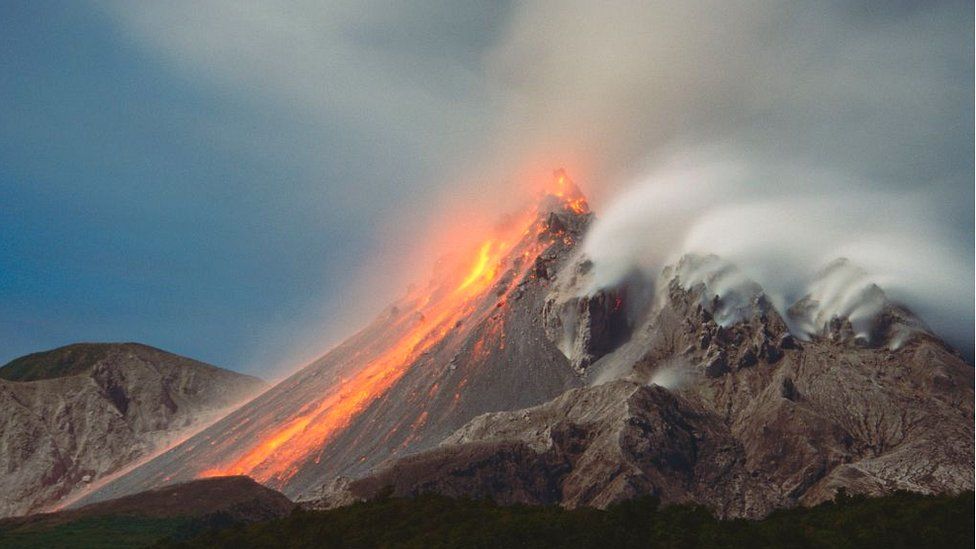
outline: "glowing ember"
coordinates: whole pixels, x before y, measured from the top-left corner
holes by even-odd
[[[567,175],[564,170],[558,169],[553,174],[553,182],[548,190],[548,193],[558,198],[562,199],[563,205],[566,209],[578,214],[584,214],[589,212],[588,204],[578,187],[575,184]]]
[[[493,243],[490,239],[482,245],[479,251],[479,255],[471,271],[458,288],[459,291],[464,289],[480,279],[485,278],[489,280],[494,277],[494,268],[488,266],[491,259],[490,253]]]

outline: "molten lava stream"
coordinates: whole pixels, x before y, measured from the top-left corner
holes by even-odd
[[[478,299],[493,286],[501,262],[515,246],[516,237],[502,240],[488,240],[481,245],[471,267],[459,284],[442,297],[413,312],[422,313],[425,320],[417,324],[378,357],[369,363],[352,377],[335,386],[318,404],[308,407],[272,432],[264,433],[251,448],[233,461],[201,472],[202,477],[245,474],[261,482],[282,485],[297,472],[301,464],[338,432],[350,424],[353,418],[400,379],[417,356],[430,348],[447,335],[459,320],[467,318],[482,301]],[[521,257],[522,272],[509,283],[515,285],[541,249],[538,241],[529,239],[527,252],[513,257]],[[538,214],[533,210],[525,213],[514,226],[513,235],[521,235],[530,230]]]

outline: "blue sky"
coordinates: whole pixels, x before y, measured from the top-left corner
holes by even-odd
[[[409,246],[442,197],[474,195],[496,206],[508,197],[486,180],[504,180],[531,160],[586,165],[578,177],[598,206],[669,149],[715,140],[740,144],[755,162],[773,158],[850,175],[872,189],[935,195],[935,230],[961,258],[972,255],[972,8],[967,3],[861,2],[798,7],[785,3],[717,2],[685,7],[666,2],[599,7],[591,2],[544,3],[420,2],[404,8],[376,2],[214,2],[6,2],[0,8],[0,360],[77,341],[138,341],[234,369],[271,376],[315,355],[397,293],[394,284],[363,286],[362,279],[381,280],[414,252]]]
[[[407,159],[390,157],[388,166],[370,170],[354,165],[368,159],[348,157],[308,169],[277,152],[262,155],[256,145],[235,143],[235,131],[245,140],[263,141],[268,149],[316,145],[321,152],[365,150],[368,137],[345,134],[331,144],[328,126],[309,128],[292,113],[261,109],[170,69],[126,40],[107,14],[82,3],[28,3],[0,8],[0,64],[4,77],[0,87],[0,101],[5,107],[0,122],[0,362],[30,352],[76,341],[140,341],[217,364],[260,372],[289,351],[288,329],[301,333],[303,323],[320,322],[320,299],[336,300],[336,311],[343,308],[341,288],[350,283],[363,253],[373,245],[367,223],[354,208],[329,206],[350,179],[384,178],[394,171],[417,177],[421,169]],[[367,214],[377,217],[391,203],[380,198]]]

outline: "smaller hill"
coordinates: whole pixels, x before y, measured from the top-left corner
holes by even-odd
[[[0,471],[0,517],[34,513],[70,502],[76,495],[86,493],[102,479],[163,450],[202,429],[266,387],[261,380],[137,343],[80,343],[17,358],[0,369]]]
[[[76,343],[50,350],[33,353],[17,358],[0,367],[0,379],[11,381],[33,381],[66,377],[88,372],[96,365],[108,359],[113,355],[126,355],[136,357],[147,362],[159,364],[166,363],[175,366],[182,366],[214,371],[221,370],[212,365],[168,352],[144,344],[130,343]]]

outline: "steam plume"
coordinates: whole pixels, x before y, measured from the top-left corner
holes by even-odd
[[[686,254],[714,254],[737,265],[749,279],[759,283],[780,310],[809,294],[820,301],[825,319],[839,314],[857,321],[878,312],[876,296],[866,290],[876,283],[893,300],[908,306],[940,334],[965,350],[972,345],[973,264],[968,256],[959,254],[952,236],[940,230],[939,204],[943,196],[913,192],[866,191],[858,182],[788,166],[775,168],[725,160],[729,155],[719,157],[685,154],[640,179],[607,208],[585,241],[585,251],[593,260],[596,286],[615,283],[636,266],[651,276]],[[722,291],[735,293],[736,287],[724,287]],[[846,258],[849,262],[832,264],[838,258]]]
[[[934,327],[960,343],[971,343],[973,219],[973,12],[971,2],[895,2],[876,0],[801,3],[771,0],[633,1],[610,2],[533,0],[511,4],[419,2],[399,10],[369,2],[310,3],[269,0],[248,5],[212,2],[204,9],[192,4],[111,2],[102,5],[130,38],[158,56],[167,68],[182,70],[281,124],[262,134],[260,123],[207,132],[286,167],[297,161],[322,188],[292,191],[322,198],[330,219],[342,212],[343,234],[378,231],[377,242],[389,242],[390,260],[364,271],[384,273],[382,281],[351,302],[379,310],[400,286],[385,274],[403,272],[428,231],[416,221],[445,217],[441,195],[449,195],[473,210],[510,209],[513,189],[534,188],[526,173],[547,177],[553,166],[565,166],[586,191],[602,220],[589,245],[600,257],[600,276],[612,279],[628,262],[657,266],[669,256],[690,250],[713,251],[731,259],[784,301],[804,292],[811,277],[835,258],[844,255],[895,298],[906,301]]]

